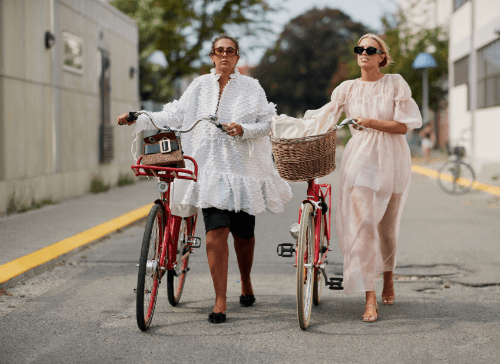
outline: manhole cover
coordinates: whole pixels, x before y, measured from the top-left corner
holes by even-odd
[[[445,265],[438,265],[434,266],[416,266],[400,267],[396,267],[393,273],[394,275],[407,276],[438,276],[451,275],[459,273],[460,271],[459,269],[453,266]]]

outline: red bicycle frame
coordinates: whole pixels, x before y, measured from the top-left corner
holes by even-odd
[[[178,237],[181,224],[183,218],[178,216],[172,216],[170,206],[170,192],[171,184],[175,178],[188,180],[197,181],[198,170],[198,166],[196,162],[192,157],[184,156],[184,158],[192,162],[194,166],[194,171],[185,168],[181,168],[141,165],[142,155],[131,168],[134,172],[136,176],[158,177],[163,182],[167,183],[168,187],[161,192],[161,197],[154,202],[160,205],[164,211],[164,221],[162,221],[162,230],[163,235],[162,239],[162,243],[159,249],[161,249],[160,264],[163,269],[157,270],[161,272],[160,277],[164,275],[167,270],[173,270],[175,265],[179,263],[174,260],[177,254],[177,244],[174,244],[174,237]],[[193,225],[189,222],[187,227],[191,236],[195,232],[191,230],[196,226],[197,214],[196,216]]]
[[[324,231],[327,241],[327,248],[330,242],[331,222],[331,185],[327,184],[317,184],[315,179],[308,181],[307,198],[303,200],[302,204],[308,203],[313,206],[315,213],[314,219],[315,223],[315,239],[314,258],[315,274],[318,268],[323,264],[326,258],[328,250],[323,254],[321,261],[318,261],[319,259],[321,239],[321,227],[322,229],[321,219],[324,219]],[[322,209],[318,208],[318,204],[322,203],[326,203],[326,199],[328,199],[328,209],[327,213],[323,214]],[[302,205],[299,211],[298,224],[302,221],[300,221],[302,213]]]

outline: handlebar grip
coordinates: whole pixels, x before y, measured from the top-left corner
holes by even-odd
[[[128,123],[129,122],[136,121],[138,119],[137,112],[135,111],[130,111],[128,115],[127,115],[125,119],[126,119]]]

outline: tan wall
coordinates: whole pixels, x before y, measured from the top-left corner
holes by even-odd
[[[130,173],[131,158],[130,147],[132,141],[131,128],[114,128],[114,159],[106,164],[99,163],[100,96],[99,91],[98,48],[109,52],[111,63],[111,110],[112,120],[118,113],[139,108],[138,81],[138,31],[135,22],[111,6],[99,0],[0,0],[0,163],[0,214],[5,212],[9,201],[13,198],[26,205],[45,199],[59,200],[63,198],[80,195],[89,191],[91,178],[96,175],[102,176],[107,184],[115,185],[120,174]],[[84,69],[81,75],[63,70],[63,32],[68,32],[84,40]],[[44,35],[47,30],[52,30],[57,40],[53,49],[45,49]],[[136,69],[133,79],[129,77],[130,66]]]

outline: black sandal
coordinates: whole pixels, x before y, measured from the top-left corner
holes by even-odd
[[[253,295],[240,295],[239,301],[241,306],[246,307],[252,306],[255,302],[255,296]]]
[[[208,321],[214,324],[218,324],[223,323],[226,321],[226,314],[221,312],[217,313],[213,312],[208,316]]]

